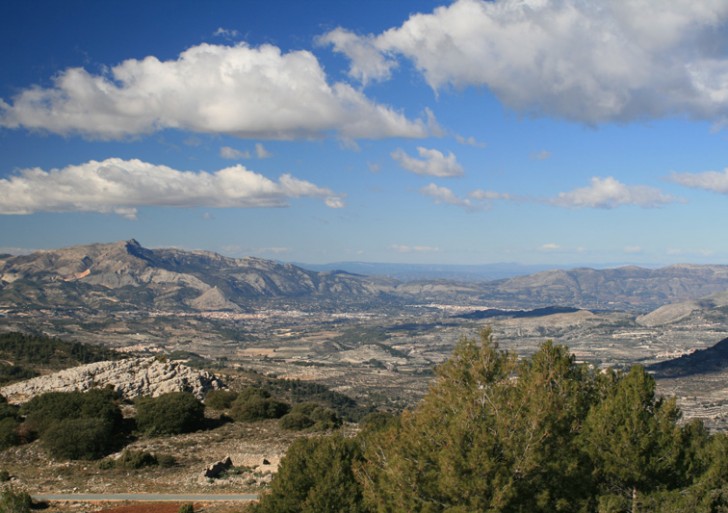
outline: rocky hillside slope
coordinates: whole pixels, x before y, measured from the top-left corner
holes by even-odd
[[[370,277],[337,271],[318,272],[258,258],[228,258],[212,252],[145,248],[134,240],[106,244],[96,244],[44,251],[22,256],[0,256],[0,308],[34,310],[45,308],[74,310],[78,308],[120,312],[152,309],[176,312],[222,311],[250,311],[273,304],[306,304],[316,309],[345,304],[388,306],[393,301],[401,304],[428,303],[476,304],[510,308],[537,308],[555,305],[589,309],[648,311],[670,303],[693,300],[728,289],[728,266],[679,265],[656,269],[625,267],[610,269],[590,269],[556,270],[488,282],[457,282],[449,280],[402,281]]]
[[[149,358],[131,358],[123,360],[98,362],[68,369],[55,373],[16,383],[0,388],[0,393],[11,403],[17,404],[26,402],[36,395],[52,391],[85,391],[91,388],[111,386],[125,399],[132,399],[142,396],[157,396],[164,393],[180,391],[190,392],[200,399],[210,390],[223,388],[224,384],[218,378],[206,371],[197,371],[178,362],[164,362],[150,356]]]
[[[96,244],[34,253],[30,255],[0,258],[0,307],[18,307],[87,308],[116,310],[148,308],[170,310],[243,310],[253,301],[274,298],[368,298],[386,294],[391,289],[385,281],[366,280],[359,276],[338,272],[313,272],[291,265],[255,258],[232,259],[210,252],[144,248],[135,240],[106,244]]]

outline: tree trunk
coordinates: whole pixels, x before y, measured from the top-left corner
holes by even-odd
[[[631,513],[638,513],[638,494],[637,487],[633,485],[632,490],[632,504]]]

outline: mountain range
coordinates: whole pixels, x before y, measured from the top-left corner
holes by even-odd
[[[418,280],[402,281],[391,278],[361,275],[335,270],[320,271],[308,270],[296,265],[255,258],[230,258],[212,252],[146,248],[134,240],[42,251],[20,256],[0,255],[0,309],[83,308],[114,311],[149,309],[176,311],[248,311],[267,304],[287,302],[319,308],[348,304],[379,306],[397,303],[445,302],[509,308],[536,308],[557,305],[597,310],[625,310],[645,313],[668,304],[693,301],[728,290],[728,265],[676,265],[658,269],[649,269],[631,266],[611,269],[561,269],[491,281]]]

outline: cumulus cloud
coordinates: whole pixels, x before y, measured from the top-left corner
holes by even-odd
[[[389,107],[371,101],[361,92],[342,82],[328,83],[324,72],[315,56],[309,51],[282,52],[272,44],[253,48],[242,43],[234,46],[202,44],[182,52],[176,60],[161,61],[152,55],[141,60],[129,59],[96,76],[82,68],[69,68],[54,77],[52,88],[35,86],[23,90],[7,102],[0,99],[0,126],[46,131],[62,134],[77,134],[94,139],[120,139],[165,129],[177,129],[250,138],[276,139],[313,138],[333,134],[345,138],[425,137],[433,124],[429,114],[423,119],[413,121]]]
[[[699,173],[672,173],[669,178],[674,182],[687,187],[706,190],[723,194],[728,194],[728,169],[721,172],[715,171],[711,171]]]
[[[220,157],[231,160],[237,160],[250,158],[250,152],[236,149],[228,146],[224,146],[220,148]]]
[[[346,55],[351,61],[349,75],[365,84],[373,80],[378,81],[391,77],[391,70],[398,65],[396,60],[387,57],[377,45],[375,39],[371,37],[361,37],[349,31],[339,27],[318,38],[317,42],[321,45],[331,45],[336,52]]]
[[[433,199],[436,204],[444,204],[458,206],[470,211],[489,209],[494,200],[508,200],[512,199],[510,195],[496,192],[479,189],[472,191],[465,197],[458,196],[449,188],[431,183],[420,189],[420,193]]]
[[[400,148],[391,153],[391,157],[403,168],[414,173],[422,175],[441,177],[451,177],[460,176],[464,174],[462,167],[458,163],[455,155],[451,152],[446,156],[441,152],[435,149],[429,149],[422,147],[417,148],[420,159],[415,158],[410,156]]]
[[[603,178],[593,177],[589,186],[568,192],[562,192],[555,198],[551,200],[552,204],[563,207],[574,208],[594,208],[611,209],[623,206],[656,207],[677,201],[674,197],[665,194],[655,188],[640,185],[634,186],[625,185],[612,177]]]
[[[319,198],[332,208],[343,207],[342,197],[327,189],[285,173],[275,182],[240,165],[224,168],[213,173],[205,172],[179,171],[166,166],[150,164],[136,159],[130,160],[111,158],[100,162],[94,161],[47,171],[37,168],[25,169],[10,178],[0,180],[0,214],[30,214],[36,212],[89,212],[116,213],[129,218],[135,218],[139,207],[146,206],[236,208],[269,207],[285,207],[290,198],[308,197]]]
[[[411,60],[434,90],[445,87],[486,86],[504,103],[517,111],[540,115],[554,116],[591,124],[684,114],[703,119],[723,121],[728,113],[728,54],[725,43],[725,32],[728,27],[728,2],[721,0],[694,1],[690,0],[628,0],[616,2],[517,0],[458,0],[429,14],[414,14],[400,26],[376,35],[357,35],[338,28],[319,39],[351,59],[350,75],[365,82],[388,79],[400,58]]]

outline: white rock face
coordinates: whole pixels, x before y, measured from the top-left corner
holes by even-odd
[[[7,398],[8,402],[15,404],[23,403],[40,394],[52,391],[84,391],[96,387],[101,388],[110,385],[126,399],[132,399],[142,396],[157,396],[170,392],[185,391],[193,393],[200,400],[210,390],[224,388],[224,384],[216,377],[208,372],[195,370],[178,362],[161,362],[153,357],[149,358],[132,358],[116,361],[98,362],[64,370],[50,375],[37,377],[0,388],[0,394]]]

